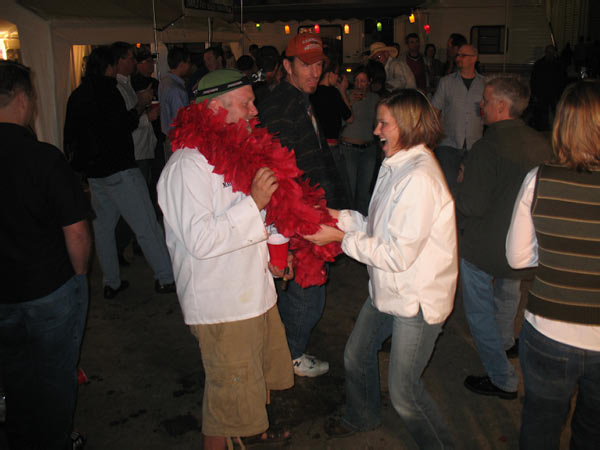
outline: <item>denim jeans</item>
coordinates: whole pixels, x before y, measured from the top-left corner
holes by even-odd
[[[279,290],[278,295],[278,307],[281,319],[285,327],[287,339],[292,359],[299,358],[306,350],[312,330],[321,318],[325,304],[325,285],[302,288],[293,280],[289,280],[287,290]]]
[[[76,275],[51,294],[42,298],[22,303],[0,304],[0,347],[1,377],[5,388],[7,410],[6,431],[11,449],[64,450],[71,447],[70,435],[72,427],[77,391],[77,366],[88,307],[88,284],[86,275]]]
[[[483,365],[493,384],[501,389],[512,392],[517,390],[519,383],[519,377],[515,369],[508,360],[505,351],[514,344],[514,323],[520,300],[520,279],[509,279],[495,278],[461,257],[460,262],[460,270],[465,314],[469,325],[472,337]]]
[[[519,348],[521,365],[524,378],[525,393],[520,434],[520,448],[526,450],[534,449],[547,450],[558,450],[560,445],[560,436],[568,416],[573,394],[577,392],[576,405],[571,424],[571,449],[600,449],[600,352],[586,350],[561,343],[547,337],[536,330],[528,321],[524,321],[520,336]]]
[[[368,212],[368,208],[371,196],[371,187],[374,175],[377,158],[377,147],[374,143],[365,148],[358,148],[342,143],[340,148],[345,158],[346,168],[350,186],[351,197],[353,208],[366,216]]]
[[[421,311],[414,317],[409,318],[394,316],[380,312],[372,304],[368,297],[360,312],[344,352],[346,403],[346,409],[342,420],[345,426],[358,431],[370,430],[380,425],[380,390],[378,353],[383,342],[391,335],[392,339],[388,380],[391,402],[419,447],[424,449],[445,448],[454,448],[446,423],[437,406],[426,390],[422,378],[422,374],[433,352],[435,344],[443,324],[430,325],[425,322]]]
[[[138,242],[147,260],[161,284],[165,284],[174,282],[173,273],[163,231],[157,221],[155,210],[150,200],[147,186],[138,167],[118,172],[105,178],[90,178],[89,182],[92,195],[92,205],[96,214],[96,218],[93,222],[97,255],[103,270],[104,277],[103,283],[115,289],[119,287],[121,282],[115,237],[115,228],[121,214],[135,234]]]

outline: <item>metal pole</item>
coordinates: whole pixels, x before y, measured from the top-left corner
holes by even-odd
[[[212,18],[210,17],[207,18],[208,22],[208,43],[210,48],[212,45],[212,37],[213,33],[212,28]]]
[[[160,79],[160,73],[158,72],[159,64],[159,59],[160,55],[158,50],[157,31],[156,15],[155,8],[155,0],[152,0],[153,14],[153,26],[154,44],[157,57],[154,63],[155,68],[154,66],[155,71],[157,74],[157,78]]]
[[[507,72],[506,71],[506,62],[507,54],[508,48],[507,50],[508,32],[508,14],[509,0],[505,0],[505,23],[504,38],[504,42],[503,47],[504,45],[503,54],[503,73]]]
[[[240,0],[240,30],[242,45],[242,54],[245,54],[244,38],[243,31],[243,0]]]

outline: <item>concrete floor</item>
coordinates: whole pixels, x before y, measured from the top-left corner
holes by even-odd
[[[87,327],[80,363],[90,381],[80,387],[74,427],[88,436],[88,450],[157,449],[198,449],[202,448],[201,425],[201,407],[204,376],[197,343],[184,324],[176,296],[155,294],[152,273],[142,256],[135,256],[130,267],[122,269],[122,278],[130,281],[130,288],[112,300],[103,299],[100,267],[96,263],[90,276],[91,296]],[[329,440],[323,429],[325,418],[344,403],[343,348],[367,294],[367,275],[365,267],[346,257],[332,266],[324,316],[313,333],[308,352],[330,362],[330,372],[322,377],[311,379],[297,377],[295,386],[287,391],[273,393],[273,402],[278,422],[290,427],[292,434],[290,449],[412,449],[416,447],[390,404],[386,386],[388,354],[382,351],[380,357],[382,388],[383,424],[379,429],[344,439]],[[519,399],[510,401],[474,395],[462,386],[466,375],[484,373],[471,340],[459,295],[452,315],[447,322],[425,376],[426,385],[448,419],[457,449],[518,449],[518,434],[522,401],[522,385]],[[567,448],[568,431],[564,431],[562,448]],[[519,360],[513,361],[520,373]]]

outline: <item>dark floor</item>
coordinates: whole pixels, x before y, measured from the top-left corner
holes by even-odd
[[[155,294],[152,274],[142,256],[136,256],[131,265],[122,270],[122,278],[130,281],[131,287],[111,301],[102,298],[101,274],[97,263],[91,275],[91,296],[88,323],[80,362],[90,382],[80,386],[74,427],[88,436],[88,450],[155,449],[201,449],[201,405],[204,376],[197,343],[184,324],[176,296]],[[325,312],[312,337],[308,352],[330,362],[330,372],[322,377],[311,379],[296,377],[296,385],[288,391],[273,393],[275,420],[289,427],[293,434],[290,449],[412,449],[416,447],[390,404],[386,386],[388,354],[380,352],[383,405],[383,424],[379,429],[344,439],[329,440],[323,429],[324,419],[343,403],[344,393],[343,348],[367,293],[367,274],[364,266],[345,258],[332,267]],[[464,376],[484,371],[472,344],[459,297],[454,312],[448,321],[425,375],[426,385],[448,420],[458,449],[518,449],[519,416],[522,403],[522,385],[519,399],[510,401],[477,396],[463,388]],[[569,438],[565,430],[563,444]],[[518,360],[512,362],[518,367]]]

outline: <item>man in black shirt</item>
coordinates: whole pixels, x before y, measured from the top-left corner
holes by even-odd
[[[9,61],[0,61],[0,154],[6,169],[0,180],[0,203],[4,206],[0,220],[0,257],[4,263],[1,275],[2,294],[0,298],[0,374],[6,393],[7,417],[6,430],[10,448],[63,449],[72,447],[71,434],[77,389],[77,375],[76,370],[88,306],[87,274],[91,241],[87,218],[92,214],[88,202],[75,175],[60,151],[51,145],[39,142],[31,130],[35,106],[35,99],[28,67]]]
[[[277,133],[282,144],[295,152],[297,164],[313,184],[318,183],[324,189],[328,207],[337,209],[347,207],[348,203],[339,173],[323,132],[318,123],[308,96],[316,91],[321,73],[324,57],[321,39],[311,34],[300,34],[289,40],[282,63],[288,76],[258,105],[260,122],[272,133]],[[279,292],[278,306],[281,317],[284,324],[296,375],[314,377],[326,373],[329,368],[328,362],[321,361],[305,353],[312,330],[321,317],[325,302],[325,285],[302,288],[291,279],[287,290]]]

